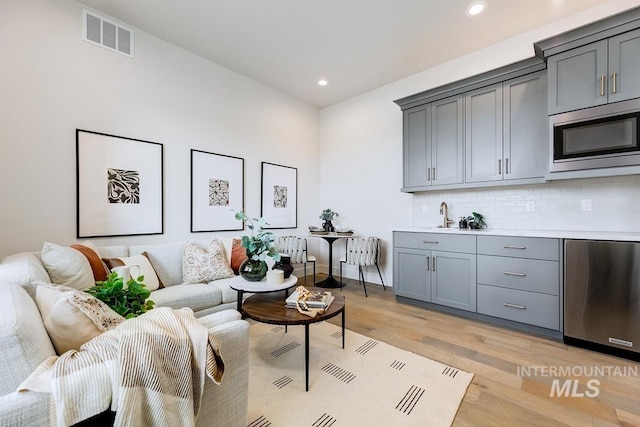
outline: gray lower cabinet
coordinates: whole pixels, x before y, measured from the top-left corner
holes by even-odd
[[[478,236],[477,275],[477,312],[483,314],[559,331],[561,323],[560,285],[561,281],[560,250],[560,239],[492,236]]]
[[[394,255],[393,271],[394,279],[393,289],[397,296],[472,312],[556,331],[562,331],[561,309],[562,305],[561,284],[561,243],[559,239],[545,238],[476,235],[395,231],[393,235]]]
[[[548,111],[549,115],[640,97],[640,30],[634,30],[606,39],[572,49],[548,57],[549,86],[548,97]]]
[[[424,233],[394,232],[394,291],[396,295],[426,302],[430,302],[469,311],[476,311],[476,273],[475,236],[468,236]],[[450,250],[458,250],[466,252],[454,252]]]

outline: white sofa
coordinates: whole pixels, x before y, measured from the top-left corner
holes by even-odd
[[[123,257],[146,252],[165,288],[153,291],[151,297],[157,305],[175,308],[190,307],[199,319],[215,336],[221,344],[221,354],[225,363],[225,372],[221,385],[216,385],[207,378],[197,425],[246,426],[248,390],[248,358],[249,338],[248,323],[240,319],[240,315],[235,309],[237,293],[229,288],[229,284],[234,278],[217,280],[209,284],[182,284],[182,253],[185,243],[172,244],[99,247],[100,255],[104,257]],[[56,354],[45,328],[34,298],[33,281],[40,280],[50,282],[49,276],[37,252],[24,252],[6,257],[0,264],[0,425],[30,426],[50,424],[49,394],[33,392],[17,393],[16,389],[42,361]]]

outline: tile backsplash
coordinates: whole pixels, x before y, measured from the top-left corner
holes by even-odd
[[[458,217],[470,215],[473,210],[484,215],[489,228],[500,229],[561,230],[618,231],[640,232],[640,175],[629,176],[553,181],[542,184],[414,193],[413,206],[413,226],[436,226],[443,223],[443,217],[438,213],[441,202],[446,202],[449,208],[449,218],[454,220],[457,227]],[[582,211],[583,204],[587,204],[591,203],[591,211]]]

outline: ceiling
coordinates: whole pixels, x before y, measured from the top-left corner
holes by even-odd
[[[89,7],[237,72],[319,108],[325,107],[409,76],[455,58],[605,2],[601,0],[486,0],[486,12],[474,17],[467,16],[465,10],[472,0],[152,0],[79,0]],[[328,86],[318,86],[318,79],[328,79]]]

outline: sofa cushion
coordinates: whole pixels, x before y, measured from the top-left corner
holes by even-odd
[[[191,242],[187,242],[184,248],[183,257],[183,282],[187,284],[204,283],[234,276],[234,273],[227,261],[223,244],[219,240],[215,239],[209,243],[207,250]]]
[[[103,302],[85,292],[64,286],[48,284],[44,282],[36,282],[36,301],[46,330],[58,354],[61,354],[72,349],[79,350],[81,345],[105,331],[113,328],[125,320]]]
[[[176,309],[185,307],[189,307],[195,312],[202,310],[221,304],[222,300],[222,293],[218,288],[205,284],[191,284],[189,285],[183,285],[171,286],[156,290],[151,293],[150,299],[154,301],[158,307],[170,307]]]
[[[49,242],[45,242],[41,252],[41,259],[53,283],[70,287],[81,290],[87,289],[95,284],[92,271],[89,262],[81,252],[75,249],[54,244]]]
[[[143,282],[146,288],[151,291],[164,287],[158,276],[147,255],[143,252],[142,254],[128,257],[112,258],[104,258],[103,260],[111,271],[114,267],[123,266],[138,266],[140,270],[140,275],[144,276]]]
[[[15,284],[10,285],[3,283],[0,287],[0,379],[0,395],[3,396],[16,390],[19,384],[43,361],[49,357],[55,356],[55,351],[45,329],[34,301],[23,288]]]
[[[35,291],[30,285],[31,282],[39,280],[46,281],[51,281],[48,273],[41,261],[35,254],[27,252],[22,252],[6,256],[0,265],[0,277],[3,279],[1,285],[15,285],[24,287],[32,297],[35,297]]]
[[[222,297],[222,303],[228,303],[237,301],[237,291],[230,288],[230,287],[234,282],[234,280],[245,280],[238,276],[234,276],[231,278],[222,280],[218,280],[210,282],[209,286],[215,287],[219,289],[221,293]]]
[[[146,252],[150,261],[154,268],[160,280],[165,287],[175,286],[182,283],[182,254],[185,243],[173,243],[169,244],[142,245],[134,246],[129,247],[129,255],[136,255]]]

